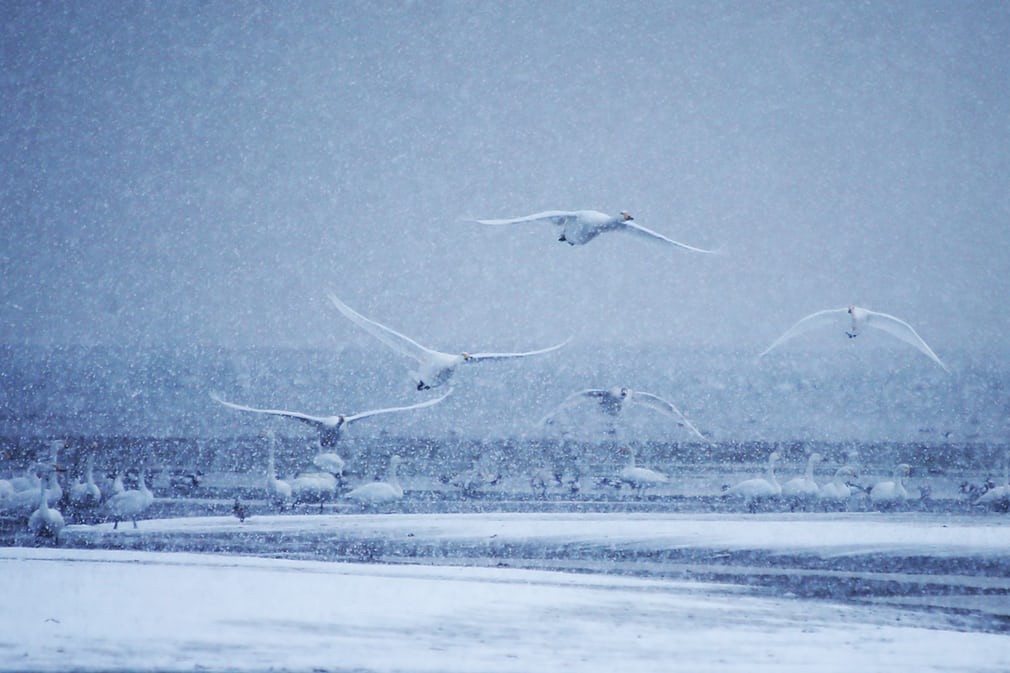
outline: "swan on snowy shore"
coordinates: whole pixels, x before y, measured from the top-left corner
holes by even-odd
[[[401,499],[405,494],[397,476],[397,469],[401,462],[401,458],[397,455],[393,455],[390,460],[385,481],[375,481],[356,487],[344,495],[345,498],[362,505],[376,505],[388,503]]]
[[[814,466],[821,461],[822,457],[819,453],[814,452],[809,455],[804,474],[789,480],[782,485],[782,497],[797,500],[806,500],[814,498],[818,495],[820,489],[813,476]]]
[[[447,384],[458,366],[477,362],[521,358],[544,354],[560,349],[570,341],[570,337],[563,342],[547,348],[524,352],[494,353],[468,353],[454,354],[437,351],[424,346],[410,338],[356,312],[330,292],[329,299],[342,314],[388,347],[417,361],[418,369],[411,373],[412,380],[416,382],[416,390],[424,390]]]
[[[911,471],[909,464],[899,464],[894,469],[891,479],[878,482],[870,489],[869,496],[872,503],[879,507],[891,507],[905,502],[908,496],[907,490],[903,482],[903,478],[908,477]]]
[[[146,485],[143,468],[138,471],[138,489],[127,489],[113,495],[106,501],[106,507],[114,522],[113,530],[117,529],[119,521],[131,520],[134,528],[138,527],[137,520],[140,515],[153,504],[154,500],[153,494]]]
[[[764,477],[757,477],[744,480],[724,490],[724,496],[743,498],[753,512],[758,501],[775,498],[781,495],[782,490],[774,472],[775,463],[780,459],[780,454],[773,450],[767,460],[766,473]]]
[[[554,210],[519,217],[502,219],[475,219],[471,221],[486,225],[507,225],[527,223],[550,223],[560,228],[560,236],[557,240],[573,245],[584,245],[603,233],[610,231],[624,231],[652,241],[658,242],[691,252],[713,254],[713,251],[702,249],[679,242],[635,223],[633,218],[627,211],[623,211],[616,216],[593,210],[561,211]]]
[[[627,456],[627,462],[624,468],[620,471],[619,476],[621,482],[627,484],[640,493],[647,487],[670,482],[668,476],[661,472],[649,468],[638,466],[636,462],[635,450],[629,446],[620,448],[620,453]]]
[[[54,508],[50,508],[48,501],[49,497],[45,483],[39,482],[39,508],[32,512],[28,520],[28,528],[36,537],[53,539],[54,543],[58,544],[59,535],[65,526],[64,518],[60,512]]]

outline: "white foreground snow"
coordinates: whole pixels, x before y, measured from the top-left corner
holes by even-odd
[[[510,569],[350,564],[190,554],[9,548],[0,550],[0,670],[221,670],[510,671],[817,670],[997,671],[1010,669],[1010,636],[941,629],[926,616],[910,617],[894,610],[782,598],[757,598],[725,585]]]

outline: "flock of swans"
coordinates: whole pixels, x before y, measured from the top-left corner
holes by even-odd
[[[297,411],[255,407],[228,401],[216,393],[210,394],[218,403],[237,411],[291,418],[316,429],[320,448],[313,461],[316,470],[283,481],[276,476],[275,439],[271,431],[263,434],[269,441],[264,488],[270,503],[281,508],[297,502],[322,502],[335,498],[344,481],[344,460],[335,450],[344,429],[351,423],[381,415],[419,410],[437,405],[452,393],[451,387],[442,395],[416,404],[382,408],[355,413],[320,416]],[[564,347],[571,339],[543,348],[517,352],[448,353],[436,350],[357,312],[331,292],[328,300],[345,317],[393,351],[417,363],[410,380],[419,392],[447,385],[460,366],[492,361],[515,360],[548,354]],[[30,467],[24,476],[0,481],[0,514],[27,516],[30,530],[41,536],[57,537],[65,522],[54,506],[63,496],[57,475],[59,442],[53,442],[51,460]],[[715,252],[682,243],[635,223],[633,217],[625,210],[615,216],[592,210],[546,211],[514,218],[471,220],[482,225],[499,226],[546,223],[556,226],[561,243],[584,246],[606,232],[624,232],[690,253],[711,254]],[[726,488],[724,496],[742,498],[750,505],[770,498],[840,500],[850,497],[857,470],[848,464],[837,469],[831,481],[818,486],[813,474],[820,455],[810,455],[805,474],[780,485],[774,473],[779,453],[769,455],[766,474]],[[798,320],[757,357],[761,357],[802,334],[827,326],[843,326],[846,337],[856,338],[866,326],[878,329],[917,349],[946,372],[951,371],[908,323],[894,316],[854,306],[819,311]],[[625,407],[638,405],[672,420],[693,437],[704,442],[706,438],[673,403],[654,394],[621,387],[610,389],[592,388],[572,393],[539,421],[547,429],[576,407],[590,407],[611,422],[609,434],[615,434],[615,424]],[[70,488],[70,502],[80,508],[104,507],[107,516],[116,522],[132,519],[133,523],[155,500],[140,469],[137,488],[125,490],[120,476],[103,491],[93,478],[93,455],[88,456],[85,477]],[[343,494],[346,499],[366,506],[392,502],[405,495],[396,473],[401,458],[392,456],[385,480],[363,483]],[[613,482],[638,491],[671,481],[667,475],[636,464],[634,450],[626,446],[620,449],[628,461]],[[876,504],[896,503],[909,497],[902,480],[910,474],[908,464],[896,467],[893,478],[867,489],[868,498]],[[455,480],[465,492],[474,492],[484,484],[494,483],[497,477],[476,462],[470,473]],[[529,485],[542,495],[561,478],[553,468],[544,468],[533,473]],[[1010,500],[1010,484],[988,489],[979,502]]]

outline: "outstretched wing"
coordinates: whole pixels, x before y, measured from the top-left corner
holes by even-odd
[[[886,332],[917,349],[931,359],[946,372],[951,373],[948,368],[911,326],[907,322],[888,314],[866,310],[867,315],[866,324]]]
[[[635,392],[632,397],[632,401],[648,407],[656,411],[672,418],[680,425],[686,428],[696,436],[704,441],[708,441],[693,424],[692,425],[674,404],[653,394],[640,392]]]
[[[309,415],[299,412],[283,410],[254,408],[229,402],[223,399],[216,392],[211,392],[210,397],[223,405],[236,410],[293,418],[318,428],[323,428],[332,427],[338,424],[339,420],[339,416],[327,417],[318,417]]]
[[[470,354],[468,361],[491,360],[496,360],[525,357],[548,353],[559,349],[565,346],[571,341],[572,337],[568,337],[565,341],[550,347],[538,350],[524,352],[502,353],[478,353]]]
[[[429,407],[439,403],[451,394],[452,387],[446,393],[437,398],[413,405],[372,410],[366,411],[351,415],[345,417],[345,423],[348,423],[372,416],[389,413],[405,411]]]
[[[346,317],[354,322],[360,327],[391,348],[422,363],[426,361],[430,355],[438,352],[423,346],[412,339],[356,312],[340,300],[331,292],[328,296],[337,309]]]
[[[633,222],[629,220],[622,223],[623,227],[630,233],[638,235],[642,237],[667,243],[679,248],[693,252],[709,254],[717,254],[714,251],[702,249],[681,243]]]
[[[588,389],[574,393],[569,396],[550,412],[539,421],[537,425],[547,425],[552,423],[556,415],[579,404],[584,400],[588,398],[599,398],[604,397],[610,394],[608,390],[602,389]]]
[[[478,223],[488,225],[506,225],[531,222],[550,222],[556,225],[562,225],[573,219],[577,218],[578,214],[577,211],[544,211],[535,214],[513,218],[499,219],[480,219],[472,220]]]
[[[803,318],[796,323],[774,341],[767,349],[760,353],[758,357],[762,357],[778,346],[806,332],[822,327],[836,324],[839,316],[847,314],[848,308],[842,308],[840,309],[830,309],[817,312]]]

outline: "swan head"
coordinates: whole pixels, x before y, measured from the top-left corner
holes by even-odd
[[[461,354],[463,359],[463,361],[468,361],[473,357],[468,353],[465,352]]]
[[[623,221],[630,221],[634,219],[628,211],[621,211],[620,214],[620,220]]]
[[[776,451],[774,451],[769,455],[768,459],[769,463],[773,463],[779,460],[780,458],[780,454]]]
[[[895,474],[901,476],[906,477],[910,476],[911,469],[909,465],[904,463],[896,466],[895,470]]]
[[[627,399],[631,394],[631,390],[626,387],[615,387],[610,390],[610,392],[613,396],[622,400]]]
[[[810,462],[815,462],[813,463],[819,462],[823,459],[822,455],[816,452],[810,454],[809,459]]]

